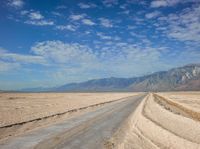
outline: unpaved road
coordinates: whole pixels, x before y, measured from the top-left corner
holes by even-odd
[[[33,131],[23,135],[19,136],[0,144],[0,148],[5,149],[25,149],[29,148],[46,149],[54,148],[59,149],[94,149],[103,148],[106,140],[112,136],[112,135],[120,125],[128,116],[130,114],[135,110],[137,106],[141,101],[144,98],[145,94],[139,94],[141,95],[136,95],[128,98],[119,102],[114,102],[110,104],[105,105],[101,107],[98,107],[96,111],[85,113],[85,114],[62,122],[58,124],[55,124],[51,126]]]

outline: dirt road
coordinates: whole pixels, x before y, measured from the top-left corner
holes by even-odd
[[[89,112],[75,118],[69,119],[58,124],[55,124],[51,126],[33,131],[27,134],[16,137],[2,144],[0,144],[0,148],[5,149],[23,149],[32,148],[43,149],[48,148],[48,149],[52,148],[63,149],[92,149],[103,148],[106,140],[111,137],[114,132],[127,117],[131,113],[135,110],[137,106],[144,97],[144,94],[136,95],[119,102],[115,102],[99,107],[93,112]]]

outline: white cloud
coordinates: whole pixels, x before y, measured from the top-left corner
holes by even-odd
[[[76,31],[77,30],[77,26],[71,25],[60,25],[56,26],[57,29],[62,30]]]
[[[24,64],[38,64],[43,65],[49,67],[54,67],[59,68],[59,72],[64,70],[68,71],[69,75],[74,74],[76,76],[77,72],[85,74],[89,73],[93,75],[94,70],[100,74],[105,71],[113,75],[124,74],[128,72],[133,74],[134,72],[136,73],[135,67],[138,65],[140,67],[147,64],[154,63],[157,65],[156,61],[159,60],[160,53],[159,50],[154,49],[150,48],[145,48],[141,49],[135,45],[131,45],[127,43],[118,42],[118,43],[113,45],[113,42],[106,42],[109,47],[105,47],[98,51],[94,51],[86,46],[75,43],[73,44],[64,43],[60,41],[46,41],[44,42],[40,42],[35,44],[31,49],[32,54],[26,55],[21,54],[11,53],[7,51],[0,51],[2,56],[0,60],[3,61],[1,68],[5,70],[6,64],[8,68],[11,63],[15,63],[19,65]],[[105,37],[103,34],[103,39]],[[140,74],[142,71],[140,69]],[[102,34],[98,35],[102,36]]]
[[[77,21],[82,19],[85,18],[86,15],[84,14],[73,14],[69,16],[70,19],[74,21]]]
[[[151,6],[152,8],[163,7],[168,6],[168,4],[166,0],[156,0],[151,2]]]
[[[97,7],[95,4],[89,3],[88,4],[84,3],[79,3],[78,6],[83,9],[93,8]]]
[[[61,13],[54,11],[51,13],[55,16],[57,16],[62,17],[63,15]]]
[[[111,20],[104,18],[99,18],[101,25],[105,27],[109,28],[113,27],[113,25],[111,21]]]
[[[64,68],[73,69],[72,68],[76,70],[76,67],[80,68],[84,67],[85,68],[96,63],[97,59],[95,55],[92,51],[91,49],[86,46],[75,43],[73,44],[64,43],[60,41],[46,41],[44,42],[40,42],[31,47],[31,54],[26,55],[8,52],[8,51],[1,48],[0,51],[1,56],[0,59],[0,71],[7,71],[14,70],[15,65],[16,66],[21,67],[27,67],[24,65],[29,64],[37,64],[42,65],[48,67],[60,67]]]
[[[125,10],[120,12],[119,13],[119,14],[123,14],[128,15],[130,14],[130,10]]]
[[[111,7],[118,4],[118,0],[104,0],[101,2],[105,5],[103,6],[110,7]]]
[[[21,0],[9,0],[8,3],[9,6],[16,8],[22,8],[24,4],[25,3]]]
[[[128,6],[128,4],[124,4],[120,5],[121,10],[122,9],[125,9],[126,10]]]
[[[5,62],[0,60],[0,72],[6,72],[18,69],[20,66],[20,64],[19,63]]]
[[[42,16],[40,12],[30,12],[29,14],[29,18],[33,20],[40,20],[44,18],[43,14]]]
[[[150,19],[158,17],[161,13],[159,11],[155,11],[150,13],[145,14],[145,17],[148,19]]]
[[[81,21],[83,24],[91,26],[96,25],[96,23],[91,20],[87,18],[87,15],[83,13],[84,14],[73,14],[69,16],[69,19],[73,21]]]
[[[30,55],[18,54],[9,52],[6,50],[4,50],[0,49],[0,51],[1,55],[0,60],[3,60],[10,63],[16,62],[17,63],[30,63],[41,64],[45,64],[47,63],[45,59],[43,57],[35,55]]]
[[[82,13],[84,14],[73,14],[69,16],[69,19],[73,21],[79,21],[86,25],[92,26],[97,24],[96,23],[92,21],[92,20],[88,18],[86,14]]]
[[[163,69],[165,68],[165,64],[160,60],[161,54],[161,52],[157,49],[146,47],[141,48],[136,45],[125,43],[121,42],[123,43],[117,43],[113,45],[106,47],[101,48],[101,52],[100,52],[98,57],[101,59],[101,67],[99,67],[99,71],[105,71],[110,76],[127,77],[131,77],[135,75],[142,75],[159,69]]]
[[[168,59],[165,61],[162,54],[164,48],[154,48],[147,46],[135,44],[131,44],[124,42],[117,42],[109,41],[103,42],[95,41],[99,47],[99,50],[93,50],[87,46],[76,43],[65,43],[61,41],[46,41],[42,42],[39,42],[32,46],[31,49],[30,54],[26,55],[22,54],[12,53],[5,50],[0,50],[0,71],[10,71],[15,69],[15,67],[19,67],[32,69],[29,64],[39,64],[44,66],[42,70],[42,74],[48,76],[45,76],[46,80],[49,80],[49,84],[52,86],[56,84],[58,85],[74,81],[82,81],[93,78],[98,78],[114,76],[117,77],[131,77],[133,76],[147,74],[147,73],[165,69],[177,64],[178,62],[169,64],[167,63]],[[176,55],[176,59],[184,59],[184,53],[180,54]],[[192,51],[194,53],[191,55],[188,54],[189,58],[188,59],[192,60],[193,56],[200,52]],[[102,36],[102,32],[98,35]]]
[[[150,5],[152,8],[167,7],[174,6],[178,4],[184,3],[195,2],[199,2],[199,0],[155,0],[153,1],[152,1]]]
[[[32,25],[41,26],[45,26],[54,25],[54,22],[50,20],[47,20],[39,11],[35,11],[31,10],[30,11],[24,10],[20,13],[23,17],[27,17],[25,21],[24,22],[24,23]]]
[[[95,25],[95,24],[92,20],[88,19],[83,19],[82,22],[83,24],[91,26]]]
[[[103,33],[97,32],[97,37],[98,35],[101,39],[108,40],[113,38],[110,36],[108,36]]]
[[[24,22],[27,24],[39,26],[48,26],[51,25],[49,26],[54,25],[54,22],[53,21],[43,20],[28,20]]]
[[[198,5],[191,8],[187,8],[181,11],[180,13],[176,14],[171,14],[165,17],[160,17],[158,20],[160,21],[159,24],[155,24],[159,27],[156,28],[160,31],[164,31],[162,32],[167,35],[169,38],[173,38],[178,40],[181,41],[188,41],[199,42],[200,44],[200,22],[199,18],[200,10],[200,4],[198,7]]]
[[[78,44],[70,44],[64,43],[60,41],[45,41],[47,42],[42,42],[38,43],[31,48],[31,51],[35,54],[43,57],[49,61],[51,61],[54,63],[62,63],[68,65],[72,65],[79,64],[83,63],[88,62],[94,59],[94,55],[92,53],[91,49],[88,48],[88,47]]]

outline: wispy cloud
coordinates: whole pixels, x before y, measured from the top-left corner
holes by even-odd
[[[39,20],[44,18],[44,17],[40,12],[36,11],[37,12],[30,12],[29,14],[29,18],[33,20]]]
[[[72,44],[64,43],[60,41],[44,41],[46,42],[42,42],[38,43],[31,48],[31,51],[35,54],[43,57],[49,61],[55,63],[60,64],[64,64],[72,66],[81,65],[81,63],[89,62],[90,61],[94,60],[94,56],[91,49],[86,46],[78,44]]]
[[[55,16],[63,17],[62,16],[64,15],[58,12],[54,11],[51,13]]]
[[[62,30],[76,31],[77,30],[77,26],[73,25],[69,25],[71,24],[67,25],[60,25],[56,26],[57,29]]]
[[[96,23],[95,24],[92,20],[88,19],[83,19],[82,22],[83,24],[91,26],[95,25]]]
[[[10,6],[16,8],[21,8],[25,5],[24,4],[23,0],[9,0],[8,2],[8,6]]]
[[[24,22],[27,24],[39,26],[45,26],[54,25],[54,22],[53,21],[43,20],[35,21],[37,20],[28,20]]]
[[[118,0],[104,0],[101,2],[105,5],[103,6],[110,7],[111,7],[118,4]]]
[[[46,64],[46,60],[43,57],[35,55],[26,55],[22,54],[12,53],[6,50],[2,50],[4,51],[1,50],[1,57],[0,60],[3,60],[8,63],[20,63],[24,64],[28,63],[41,64]]]
[[[26,17],[26,21],[25,19],[24,23],[32,25],[41,26],[45,26],[54,25],[54,22],[50,20],[48,20],[40,13],[42,12],[37,11],[29,10],[31,11],[24,10],[22,12],[21,10],[21,15],[24,17]]]
[[[44,41],[46,42],[41,42],[37,43],[31,47],[30,54],[25,55],[23,54],[12,53],[8,51],[1,48],[0,51],[1,56],[0,59],[0,71],[9,71],[15,68],[10,66],[13,66],[11,65],[20,67],[21,65],[30,64],[37,64],[42,65],[47,67],[50,66],[70,68],[80,67],[83,65],[87,66],[88,63],[94,63],[96,59],[94,54],[91,49],[86,46],[75,43],[73,44],[64,43],[60,41]]]
[[[151,2],[151,6],[152,8],[163,7],[168,6],[168,5],[167,1],[163,0],[156,0]]]
[[[85,13],[82,14],[73,14],[69,16],[69,20],[71,20],[73,22],[79,22],[80,24],[80,22],[84,24],[85,25],[87,25],[92,26],[97,24],[91,20]]]
[[[101,39],[106,40],[112,39],[112,37],[104,34],[105,33],[98,32],[97,35],[97,37],[98,35]]]
[[[101,50],[95,51],[88,46],[76,43],[65,43],[61,41],[46,41],[42,42],[39,42],[33,45],[31,48],[30,54],[26,55],[22,54],[12,53],[5,50],[1,50],[0,65],[0,72],[13,71],[17,68],[28,69],[31,64],[37,64],[43,66],[41,70],[46,72],[46,78],[51,78],[51,85],[56,82],[62,84],[63,82],[74,81],[82,81],[86,78],[95,78],[104,76],[105,77],[115,76],[118,77],[131,77],[135,75],[140,75],[144,74],[158,70],[168,68],[172,66],[162,60],[163,55],[163,48],[153,48],[149,46],[140,46],[136,44],[132,44],[124,42],[117,42],[108,41],[104,42],[105,46],[102,47],[102,44],[99,44]],[[183,59],[185,53],[179,53],[175,55],[176,59]],[[190,53],[190,60],[192,60],[194,53],[192,56]],[[105,37],[100,32],[99,36]],[[83,74],[80,78],[79,74]]]
[[[160,17],[159,19],[160,21],[158,25],[157,29],[164,32],[168,37],[176,39],[180,41],[189,41],[200,42],[200,22],[199,18],[200,10],[200,4],[198,7],[198,5],[189,9],[185,9],[183,10],[178,14],[171,14],[165,17]]]
[[[159,67],[164,65],[160,61],[159,63],[161,53],[159,49],[156,49],[148,47],[144,48],[140,48],[135,45],[133,45],[126,43],[120,43],[113,45],[111,41],[108,46],[111,44],[112,47],[104,47],[99,51],[94,52],[92,49],[86,46],[78,44],[72,44],[64,43],[60,41],[47,41],[38,43],[32,47],[31,51],[35,54],[43,57],[54,65],[60,66],[59,73],[66,69],[68,70],[68,74],[77,74],[77,71],[82,72],[88,73],[92,73],[92,71],[97,71],[97,69],[99,73],[104,73],[104,71],[108,72],[111,75],[123,75],[129,71],[130,76],[136,73],[135,69],[137,66],[137,72],[140,66],[145,67],[148,71],[152,69],[152,65],[148,65],[155,63],[154,67]],[[138,73],[142,73],[144,68],[143,68]]]
[[[86,15],[84,14],[73,14],[69,16],[70,19],[74,21],[77,21],[82,19],[85,18]]]
[[[151,2],[151,6],[152,8],[165,7],[174,6],[178,4],[178,3],[182,3],[191,2],[195,0],[189,0],[185,1],[181,0],[155,0]]]
[[[148,19],[150,19],[158,17],[161,13],[159,11],[155,11],[150,13],[145,14],[145,17]]]
[[[0,72],[6,72],[15,70],[19,68],[20,66],[20,64],[19,63],[5,62],[0,60]]]
[[[109,28],[113,27],[113,24],[111,20],[104,18],[99,18],[100,22],[101,25],[105,27]]]
[[[78,6],[83,9],[94,8],[98,6],[92,3],[79,3]]]
[[[127,0],[123,1],[115,0],[103,0],[99,2],[93,1],[78,1],[80,2],[69,1],[69,5],[64,2],[59,3],[59,6],[49,4],[47,8],[34,5],[28,1],[22,0],[6,0],[2,9],[6,8],[5,17],[10,19],[5,19],[5,24],[15,20],[10,30],[4,30],[8,33],[8,37],[15,36],[14,40],[18,38],[27,38],[28,43],[23,43],[22,40],[17,40],[16,43],[7,46],[7,41],[2,40],[4,46],[11,48],[15,46],[19,46],[26,47],[26,49],[12,49],[12,52],[7,50],[0,50],[0,72],[11,71],[16,69],[28,69],[35,72],[34,75],[38,75],[37,71],[45,72],[49,74],[49,78],[55,78],[54,83],[60,84],[66,81],[81,81],[89,78],[113,76],[119,76],[124,77],[138,75],[157,70],[164,70],[166,67],[183,63],[189,63],[193,61],[199,61],[200,34],[200,22],[199,18],[200,10],[199,0],[155,0],[151,1],[133,0]],[[29,37],[28,29],[31,25],[44,26],[33,28],[39,32]],[[24,32],[26,36],[21,37],[17,33],[21,29],[20,22],[30,25],[24,26]],[[34,45],[27,52],[27,47],[32,41]],[[2,31],[5,28],[8,26],[2,25]],[[56,79],[63,80],[58,83]],[[43,36],[42,32],[45,32],[45,36]],[[49,32],[45,29],[52,30]],[[17,32],[14,34],[13,29]],[[7,74],[13,74],[8,72]]]

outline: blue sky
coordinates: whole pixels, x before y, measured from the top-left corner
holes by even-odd
[[[126,0],[122,1],[114,0],[101,0],[97,1],[93,0],[89,1],[73,0],[68,1],[62,0],[0,0],[0,89],[9,90],[31,87],[47,87],[58,86],[66,83],[83,81],[96,78],[115,77],[130,77],[143,75],[180,66],[191,63],[200,63],[200,0],[160,0],[148,1],[136,0]]]

